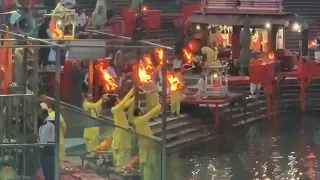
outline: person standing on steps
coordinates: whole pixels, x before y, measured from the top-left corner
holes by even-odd
[[[44,143],[42,144],[49,143],[54,143],[55,139],[55,127],[54,118],[50,117],[47,109],[41,109],[39,112],[39,117],[41,124],[39,130],[38,139],[38,143]],[[45,145],[40,147],[40,158],[42,169],[45,179],[46,180],[54,180],[55,164],[55,147],[53,146]]]
[[[154,117],[154,115],[159,113],[161,110],[161,104],[159,104],[150,111],[145,114],[139,108],[135,109],[133,114],[134,116],[133,122],[136,131],[145,136],[139,136],[138,139],[139,153],[140,169],[141,175],[142,173],[143,180],[153,180],[157,179],[156,176],[157,172],[156,161],[156,146],[152,139],[146,138],[148,137],[153,138],[153,134],[148,122]]]

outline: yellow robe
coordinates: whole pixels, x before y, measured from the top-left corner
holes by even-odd
[[[143,178],[143,180],[152,180],[157,179],[156,176],[156,146],[154,141],[143,136],[154,137],[153,136],[153,134],[148,122],[154,115],[160,112],[161,108],[161,104],[159,104],[146,114],[142,116],[135,117],[133,121],[134,124],[137,132],[140,134],[145,135],[139,137],[138,141],[139,151],[140,170],[142,174]]]
[[[99,145],[99,136],[100,132],[99,131],[99,127],[89,127],[91,128],[86,128],[85,127],[83,136],[86,142],[86,150],[88,151],[92,151],[96,148],[95,147]],[[83,109],[88,112],[89,112],[92,117],[97,118],[98,118],[99,114],[101,113],[103,100],[102,101],[102,97],[98,102],[94,103],[90,102],[87,100],[84,101],[83,105]]]
[[[160,103],[159,99],[159,95],[157,91],[156,91],[146,94],[146,104],[147,102],[146,107],[147,111],[150,111],[151,110]],[[155,116],[157,116],[160,114],[155,114]]]
[[[128,164],[130,160],[131,156],[130,157],[131,145],[131,135],[130,131],[125,130],[129,128],[129,124],[124,110],[134,103],[134,99],[130,97],[132,97],[134,92],[132,88],[128,93],[123,99],[123,100],[111,109],[112,112],[114,116],[115,125],[118,126],[118,127],[116,127],[113,133],[113,139],[111,147],[113,150],[114,165],[121,166]]]
[[[83,109],[91,114],[92,117],[98,118],[98,115],[101,113],[103,100],[102,101],[102,97],[100,100],[95,103],[89,102],[88,100],[84,100],[83,105]]]
[[[62,115],[60,115],[60,145],[59,143],[60,150],[59,155],[60,153],[60,167],[63,167],[63,161],[64,161],[66,157],[65,152],[65,139],[64,139],[66,132],[67,126],[64,119]],[[55,111],[49,109],[50,113],[49,112],[49,116],[55,118]]]
[[[180,98],[181,94],[180,90],[175,90],[177,91],[170,92],[170,94],[171,92],[170,97],[171,113],[178,115],[180,115],[180,100],[181,102]]]
[[[213,63],[218,60],[217,57],[217,51],[216,47],[214,51],[212,48],[208,47],[202,47],[201,50],[203,54],[206,54],[206,60],[205,58],[206,63],[210,64]]]

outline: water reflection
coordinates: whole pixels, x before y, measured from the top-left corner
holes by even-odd
[[[316,156],[320,149],[320,127],[319,114],[306,114],[303,119],[299,114],[284,115],[275,122],[268,122],[266,121],[237,129],[231,134],[219,137],[210,142],[203,144],[196,149],[190,149],[183,156],[187,163],[183,167],[186,173],[183,179],[198,180],[236,180],[240,179],[247,180],[253,179],[254,180],[316,180],[320,179],[320,170],[318,166],[318,157]]]

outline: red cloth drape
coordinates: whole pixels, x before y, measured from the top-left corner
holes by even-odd
[[[12,48],[1,48],[0,51],[0,67],[1,75],[0,79],[1,85],[1,94],[7,94],[9,89],[9,83],[13,82],[12,81]],[[12,44],[11,41],[5,41],[4,44],[4,46],[9,46]],[[10,39],[11,37],[9,33],[6,33],[5,39]]]

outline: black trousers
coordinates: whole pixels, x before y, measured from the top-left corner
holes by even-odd
[[[50,48],[40,48],[39,51],[39,67],[40,65],[47,66],[48,64],[48,59],[50,52]]]
[[[112,9],[108,9],[110,10],[107,10],[107,20],[109,20],[113,17],[113,13]]]
[[[40,158],[42,169],[45,179],[46,180],[54,180],[55,161],[54,150],[54,146],[46,146],[42,148],[41,147],[40,154]]]

